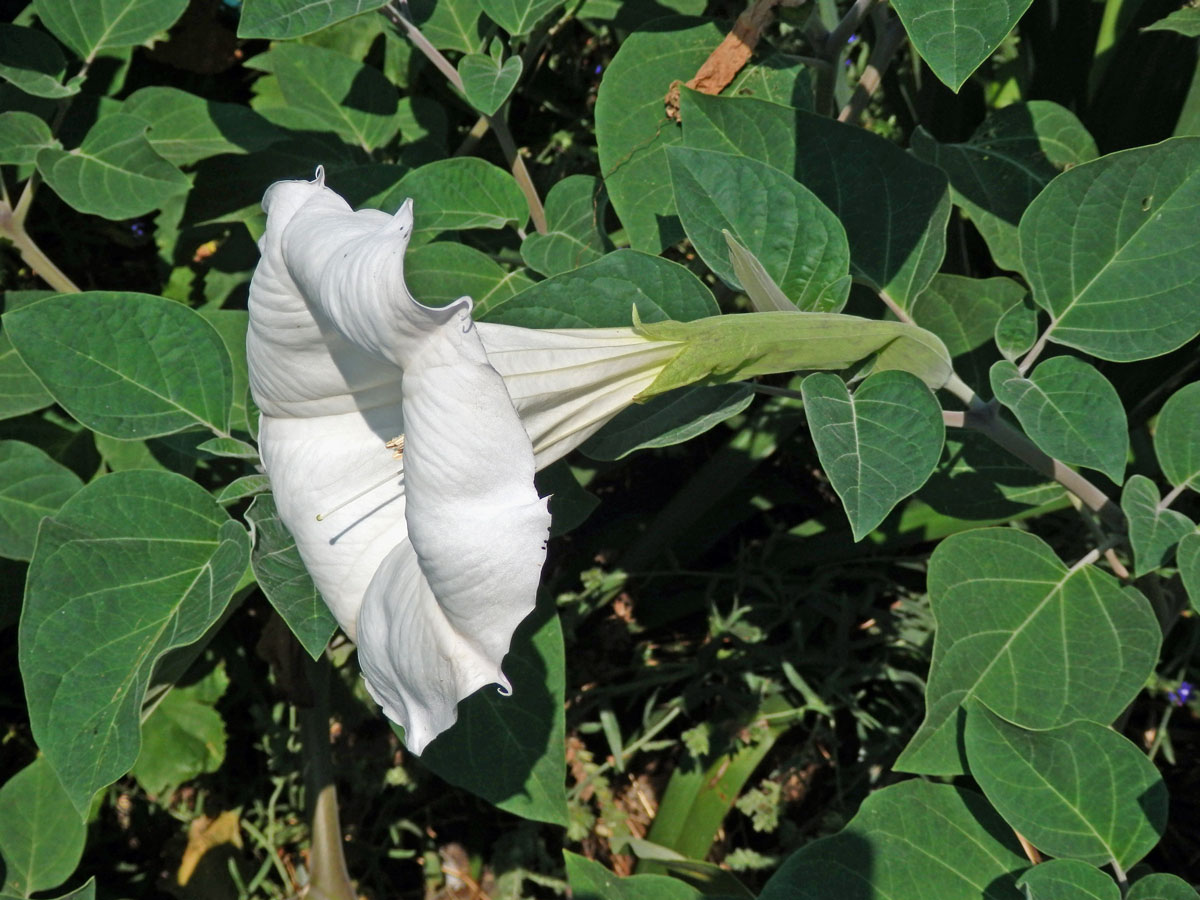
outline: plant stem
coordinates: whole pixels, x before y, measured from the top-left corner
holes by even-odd
[[[913,318],[901,307],[899,303],[884,290],[879,290],[878,295],[882,301],[896,317],[900,321],[909,324],[914,324]]]
[[[329,733],[330,706],[329,701],[329,685],[330,665],[326,656],[314,662],[304,650],[299,651],[304,654],[306,674],[313,691],[314,702],[311,708],[299,708],[305,764],[306,795],[309,799],[311,820],[310,878],[306,896],[319,900],[357,900],[357,894],[352,885],[345,862],[335,786],[333,778]]]
[[[861,77],[850,100],[838,115],[838,121],[851,124],[855,123],[880,85],[885,74],[896,52],[903,44],[908,36],[898,18],[888,18],[884,15],[878,18],[876,44],[872,49],[867,66]],[[879,25],[886,21],[881,35]]]
[[[525,197],[534,226],[538,233],[545,234],[548,230],[543,204],[513,137],[504,118],[504,107],[494,115],[483,115],[488,125],[495,134],[512,172]],[[454,66],[393,3],[384,7],[380,10],[393,24],[402,29],[413,44],[447,79],[452,86],[465,97],[465,92],[462,80]]]
[[[0,203],[0,234],[9,239],[18,250],[23,261],[44,281],[53,288],[62,293],[78,293],[82,290],[42,251],[25,230],[22,221],[17,219],[18,214],[6,203]],[[18,202],[18,209],[30,193],[28,186]]]
[[[1049,336],[1055,326],[1056,322],[1052,319],[1050,323],[1038,338],[1033,346],[1018,365],[1018,369],[1021,375],[1025,376],[1043,351]]]
[[[870,10],[876,0],[856,0],[852,6],[834,29],[826,38],[823,53],[825,59],[836,62],[842,48]]]

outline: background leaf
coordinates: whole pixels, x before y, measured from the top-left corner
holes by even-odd
[[[1005,359],[1015,362],[1029,351],[1036,341],[1038,330],[1038,312],[1030,297],[1026,296],[1023,300],[1008,308],[996,323],[994,337],[998,348]]]
[[[1013,530],[988,528],[952,535],[937,546],[929,563],[928,587],[937,629],[926,695],[926,718],[894,766],[897,770],[949,775],[963,772],[959,746],[962,703],[976,697],[1005,718],[1028,728],[1048,729],[1079,719],[1108,724],[1128,705],[1153,670],[1162,638],[1157,619],[1145,598],[1089,564],[1070,571],[1038,536]]]
[[[599,432],[582,445],[582,452],[595,460],[618,460],[640,449],[670,446],[689,440],[744,410],[753,401],[753,391],[749,386],[737,384],[684,388],[627,408],[620,413]]]
[[[88,292],[54,297],[5,315],[6,331],[24,361],[35,371],[57,401],[77,420],[96,431],[125,440],[167,434],[200,425],[219,432],[228,430],[232,395],[233,367],[219,335],[199,316],[186,307],[158,297],[134,293]]]
[[[399,131],[398,96],[395,88],[378,70],[323,47],[293,43],[278,43],[265,53],[255,56],[247,63],[249,67],[272,74],[254,83],[255,97],[251,104],[254,110],[276,125],[298,130],[331,131],[350,144],[369,152],[387,143]]]
[[[405,199],[414,198],[414,233],[478,228],[499,229],[512,225],[520,228],[528,219],[528,209],[524,196],[510,173],[477,157],[458,157],[427,164],[405,175],[387,194],[380,205],[390,211],[397,210]]]
[[[485,13],[511,35],[515,37],[527,34],[553,9],[562,4],[562,0],[480,0]]]
[[[29,560],[33,552],[34,540],[41,518],[57,511],[67,499],[82,487],[83,483],[76,474],[53,459],[38,447],[16,440],[0,440],[0,556],[12,559]]]
[[[679,219],[696,250],[711,270],[736,290],[742,288],[732,266],[724,233],[727,229],[737,241],[751,251],[785,295],[802,311],[840,312],[849,293],[849,250],[844,230],[835,216],[808,190],[787,175],[763,163],[728,154],[670,146],[667,153]]]
[[[35,0],[33,7],[38,17],[51,33],[83,60],[90,61],[106,48],[132,47],[144,43],[172,26],[185,10],[188,0]]]
[[[1193,226],[1194,209],[1200,202],[1200,138],[1180,138],[1112,154],[1066,171],[1045,188],[1024,212],[1019,230],[1023,268],[1036,302],[1055,317],[1048,339],[1109,360],[1128,361],[1156,356],[1177,348],[1200,332],[1200,306],[1194,302],[1194,286],[1200,279],[1200,235]]]
[[[871,375],[851,395],[839,376],[820,373],[806,377],[802,389],[810,430],[821,464],[845,508],[855,540],[860,540],[885,518],[897,502],[917,490],[925,482],[941,455],[944,433],[940,406],[924,383],[908,372],[890,371]]]
[[[1195,900],[1200,896],[1195,889],[1182,879],[1175,875],[1163,873],[1154,873],[1143,876],[1134,882],[1124,900]]]
[[[104,475],[74,495],[55,516],[43,521],[30,567],[20,637],[20,662],[35,740],[61,779],[73,805],[83,815],[96,791],[124,774],[138,758],[140,705],[154,664],[165,651],[194,642],[220,617],[249,561],[249,537],[201,487],[177,474],[142,470]]]
[[[967,0],[893,0],[893,4],[915,48],[941,81],[957,92],[967,79],[992,53],[1013,28],[1030,4],[1032,0],[991,0],[983,3]]]
[[[445,780],[474,792],[500,808],[524,818],[567,826],[565,743],[565,663],[561,625],[555,611],[543,609],[533,613],[518,628],[502,667],[512,683],[512,696],[501,696],[492,686],[480,690],[459,705],[457,723],[427,747],[421,761]]]
[[[90,129],[77,150],[70,152],[51,147],[44,148],[37,153],[37,166],[46,182],[66,202],[77,210],[111,219],[124,219],[142,215],[165,205],[172,197],[187,190],[190,185],[188,178],[173,165],[155,153],[145,136],[147,124],[139,118],[116,113],[103,117]]]
[[[509,97],[521,76],[523,66],[520,56],[511,56],[502,64],[486,54],[469,53],[462,56],[457,66],[467,100],[479,111],[486,115],[494,115]]]
[[[1178,390],[1167,400],[1159,414],[1154,431],[1154,447],[1162,471],[1171,485],[1177,486],[1186,484],[1193,488],[1200,487],[1200,383],[1192,383]]]
[[[703,894],[678,879],[660,875],[639,875],[622,878],[599,863],[565,850],[563,854],[566,865],[567,878],[575,900],[700,900]]]
[[[945,231],[951,206],[946,178],[939,170],[916,159],[891,142],[868,131],[819,116],[748,98],[714,97],[692,91],[682,91],[683,139],[687,147],[744,155],[782,170],[816,195],[842,222],[849,242],[852,271],[857,278],[881,289],[906,308],[934,276],[945,254]]]
[[[1065,462],[1098,469],[1119,485],[1123,480],[1129,446],[1128,427],[1123,404],[1112,384],[1090,364],[1071,356],[1059,356],[1041,362],[1026,379],[1012,362],[998,361],[990,371],[991,386],[998,400],[1013,411],[1028,436],[1046,453]]]
[[[917,157],[943,170],[949,179],[954,202],[967,214],[987,243],[996,264],[1005,269],[1021,270],[1020,251],[1017,227],[1024,211],[1043,188],[1062,171],[1098,157],[1095,141],[1071,111],[1055,103],[1041,100],[1009,105],[990,114],[965,143],[941,144],[920,127],[912,135],[912,151]]]
[[[758,900],[829,900],[833,898],[888,898],[892,900],[976,900],[983,895],[995,900],[1022,900],[1022,894],[1015,885],[1017,873],[1029,866],[1014,836],[984,798],[973,792],[911,779],[871,793],[848,824],[835,835],[811,842],[790,856],[766,884]],[[939,852],[930,855],[925,844],[936,836]]]
[[[655,254],[684,237],[675,209],[665,147],[680,141],[680,128],[665,115],[664,99],[673,80],[689,80],[725,35],[718,23],[697,19],[680,17],[657,20],[625,39],[606,70],[598,92],[594,113],[596,139],[601,169],[613,208],[624,226],[633,249]]]
[[[709,289],[686,268],[662,258],[630,250],[620,250],[606,255],[596,262],[534,284],[506,302],[493,304],[485,317],[487,321],[533,328],[565,328],[631,326],[634,306],[643,323],[665,320],[687,321],[717,314],[718,309]]]
[[[26,165],[34,162],[39,151],[44,148],[57,148],[61,146],[51,133],[49,127],[44,120],[30,113],[18,111],[0,112],[0,163]]]
[[[224,153],[239,154],[263,150],[286,136],[284,132],[245,106],[209,100],[172,87],[150,86],[136,91],[125,100],[121,107],[122,114],[143,120],[149,127],[146,137],[154,151],[169,162],[180,166],[193,164],[202,159]]]
[[[1,892],[5,896],[26,897],[58,886],[68,879],[82,857],[86,836],[86,827],[45,758],[40,756],[0,787],[0,854],[6,868]]]
[[[250,561],[260,588],[300,643],[313,659],[319,659],[338,626],[303,564],[293,538],[279,518],[273,496],[269,494],[257,495],[246,513],[247,522],[253,526],[254,542]]]
[[[969,706],[966,719],[965,745],[969,768],[987,796],[1008,823],[1044,852],[1101,866],[1114,859],[1125,871],[1149,852],[1158,841],[1166,827],[1168,792],[1155,766],[1135,745],[1113,730],[1096,722],[1080,721],[1045,731],[1030,731],[1011,724],[977,703]]]
[[[481,49],[485,22],[480,0],[410,0],[409,7],[412,18],[429,40],[439,49],[471,53]]]
[[[59,44],[46,34],[36,29],[4,23],[0,25],[0,76],[28,94],[52,99],[70,96],[78,92],[79,85],[62,85],[61,79],[65,71],[66,61]]]
[[[476,318],[485,317],[488,310],[507,301],[535,283],[523,269],[507,270],[485,253],[467,245],[449,241],[438,241],[412,248],[405,254],[404,265],[405,283],[414,296],[427,305],[442,306],[464,295],[473,297]]]
[[[384,0],[321,0],[315,3],[298,3],[293,0],[243,0],[237,35],[242,38],[260,38],[279,39],[300,37],[318,31],[338,22],[385,5]]]
[[[608,245],[603,225],[608,203],[602,180],[582,175],[572,175],[556,183],[545,197],[545,210],[548,226],[547,234],[529,233],[521,244],[521,257],[531,269],[547,277],[566,272],[597,260],[603,255]]]
[[[1193,609],[1200,613],[1200,534],[1191,534],[1183,537],[1178,545],[1176,553],[1180,574]]]
[[[38,379],[19,356],[5,332],[0,332],[0,419],[6,419],[49,406],[54,401]]]
[[[1088,864],[1074,859],[1055,859],[1043,862],[1030,868],[1018,881],[1018,886],[1023,888],[1029,900],[1121,900],[1120,888],[1108,875]]]
[[[1135,577],[1139,577],[1164,565],[1168,560],[1174,547],[1183,536],[1195,530],[1196,526],[1188,517],[1174,510],[1160,508],[1161,496],[1157,486],[1146,475],[1132,475],[1125,485],[1121,497],[1121,508],[1127,519],[1130,543],[1135,559]]]

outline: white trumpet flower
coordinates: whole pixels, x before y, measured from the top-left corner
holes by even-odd
[[[345,632],[357,642],[365,683],[388,717],[404,727],[407,745],[415,754],[455,722],[457,702],[488,683],[511,689],[500,666],[516,626],[533,609],[551,518],[533,486],[534,472],[574,448],[647,388],[682,346],[672,340],[650,340],[629,329],[545,331],[473,323],[467,296],[443,308],[425,307],[404,286],[403,258],[412,229],[411,200],[394,217],[375,210],[353,211],[317,171],[317,180],[277,182],[264,195],[267,224],[250,290],[247,352],[253,396],[261,412],[260,451],[279,510],[315,583]]]

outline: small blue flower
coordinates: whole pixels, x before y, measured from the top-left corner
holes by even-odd
[[[146,227],[144,223],[139,221],[135,221],[129,226],[132,234],[138,238],[144,237],[146,233]]]
[[[1193,687],[1188,681],[1182,681],[1178,689],[1167,692],[1171,702],[1177,706],[1184,706],[1188,701],[1193,691]]]
[[[856,34],[851,34],[847,40],[847,44],[853,44],[859,40],[860,36]]]

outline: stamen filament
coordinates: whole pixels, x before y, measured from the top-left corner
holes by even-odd
[[[364,489],[343,501],[331,509],[326,512],[316,515],[316,521],[322,521],[351,503],[359,499],[387,483],[398,476],[401,472],[397,471],[386,476],[376,483]]]

